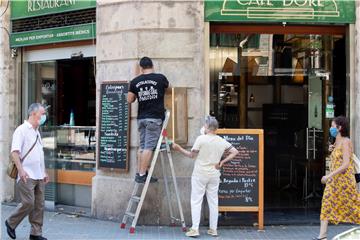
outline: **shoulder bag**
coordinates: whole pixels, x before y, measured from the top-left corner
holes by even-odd
[[[14,159],[12,153],[10,153],[9,162],[7,169],[7,174],[10,178],[15,179],[16,179],[18,174],[18,170],[15,164]],[[20,161],[22,164],[24,160],[29,154],[33,149],[35,146],[38,140],[38,137],[40,136],[37,135],[35,142],[22,159],[20,159]]]

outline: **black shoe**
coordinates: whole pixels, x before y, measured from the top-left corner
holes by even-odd
[[[139,178],[139,173],[136,173],[135,178],[135,180],[136,182],[137,178]]]
[[[155,177],[151,177],[150,182],[151,183],[159,182],[157,181],[159,180]],[[148,176],[148,171],[146,171],[146,176]]]
[[[135,177],[135,182],[140,183],[145,183],[147,175],[145,175],[141,176],[137,173]]]
[[[47,240],[47,238],[40,236],[30,235],[29,240]]]
[[[154,183],[158,182],[158,179],[154,177],[151,177],[150,182],[150,183]]]
[[[145,183],[148,175],[146,174],[142,176],[141,176],[138,174],[136,174],[135,179],[136,182],[139,183]],[[154,183],[158,181],[158,179],[153,177],[151,177],[150,182],[150,183]]]
[[[8,236],[12,239],[16,239],[16,236],[15,229],[12,229],[8,223],[6,219],[5,223],[6,229],[7,227],[7,232]]]

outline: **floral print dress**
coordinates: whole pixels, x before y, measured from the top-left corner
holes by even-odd
[[[350,164],[346,171],[338,174],[332,178],[327,181],[323,196],[320,220],[328,220],[330,223],[337,224],[341,222],[346,223],[360,224],[360,194],[357,189],[355,180],[354,171],[353,158],[351,157]],[[333,171],[340,167],[342,163],[343,159],[343,147],[337,147],[332,153],[330,157],[331,161],[330,170]],[[350,145],[351,152],[351,156],[353,154],[352,148]]]

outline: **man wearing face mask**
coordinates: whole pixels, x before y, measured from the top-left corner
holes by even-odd
[[[44,154],[42,142],[39,130],[39,126],[44,124],[46,120],[46,109],[39,103],[32,103],[28,110],[28,119],[14,131],[13,137],[11,151],[15,164],[18,170],[17,185],[21,202],[12,214],[6,219],[5,224],[9,238],[16,239],[15,229],[27,215],[29,219],[31,226],[30,240],[46,240],[46,238],[42,237],[43,215],[44,211],[44,193],[45,185],[50,180],[45,170]]]

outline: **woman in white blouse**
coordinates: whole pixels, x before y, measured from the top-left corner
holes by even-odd
[[[207,233],[213,236],[217,236],[218,208],[218,192],[220,180],[220,170],[223,165],[235,157],[239,152],[227,141],[216,134],[218,123],[215,117],[207,116],[204,124],[205,134],[199,136],[196,140],[191,151],[187,151],[177,144],[173,143],[173,149],[180,152],[190,158],[196,159],[191,181],[191,203],[192,225],[191,229],[186,234],[186,236],[193,237],[199,236],[199,229],[201,209],[204,194],[206,193],[207,201],[209,205],[210,219],[210,227]],[[223,155],[226,152],[230,153],[221,161]]]

